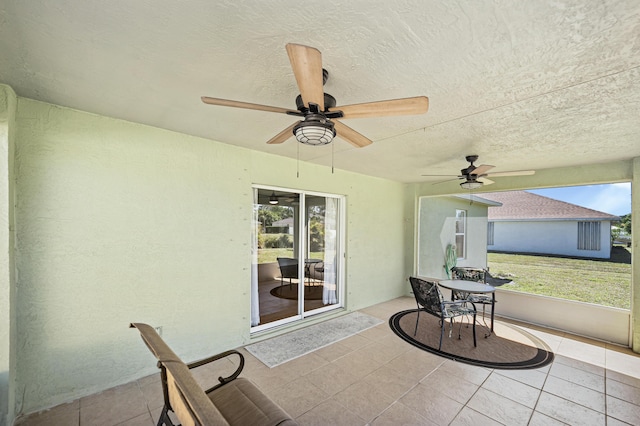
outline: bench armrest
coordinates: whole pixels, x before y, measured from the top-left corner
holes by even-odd
[[[239,358],[240,363],[234,372],[230,376],[226,377],[218,377],[219,383],[212,387],[205,390],[207,394],[214,390],[235,379],[239,376],[242,371],[244,367],[244,356],[239,352],[235,350],[229,350],[216,355],[211,356],[198,361],[186,364],[189,369],[196,368],[201,366],[232,355],[236,354]]]

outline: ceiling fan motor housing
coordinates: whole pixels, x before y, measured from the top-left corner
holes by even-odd
[[[466,168],[461,170],[461,175],[464,176],[468,176],[468,178],[471,178],[475,180],[478,176],[476,175],[472,175],[472,173],[476,168],[476,167],[473,163],[478,160],[479,156],[477,155],[469,155],[464,158],[471,164]]]
[[[325,111],[328,111],[329,108],[334,108],[336,105],[336,100],[331,94],[324,93],[324,101]],[[310,109],[305,106],[301,95],[296,96],[296,108],[300,111],[304,113],[305,111]]]

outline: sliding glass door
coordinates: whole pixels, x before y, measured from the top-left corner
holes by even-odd
[[[252,305],[252,331],[257,331],[337,308],[342,306],[343,289],[342,283],[343,239],[343,198],[338,196],[268,187],[254,187],[254,206],[251,297]]]

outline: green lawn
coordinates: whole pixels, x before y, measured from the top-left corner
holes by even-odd
[[[530,293],[550,296],[626,309],[630,309],[631,285],[631,272],[630,255],[626,248],[619,246],[614,248],[614,255],[611,260],[589,260],[516,254],[488,253],[488,264],[491,276],[495,278],[507,278],[512,279],[514,283],[504,284],[500,288],[511,289]]]
[[[277,257],[287,257],[291,258],[295,257],[292,248],[273,248],[269,249],[258,249],[258,264],[276,262]],[[310,258],[317,259],[323,259],[324,253],[322,252],[310,252]]]

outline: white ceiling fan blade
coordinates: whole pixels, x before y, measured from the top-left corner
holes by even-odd
[[[471,171],[471,174],[477,175],[481,175],[486,174],[487,171],[495,167],[496,166],[490,165],[484,165],[484,164],[477,167]]]
[[[442,184],[443,183],[459,180],[459,179],[457,176],[456,178],[450,179],[445,180],[432,183],[432,185]]]
[[[496,177],[517,176],[534,175],[536,171],[532,170],[523,170],[521,171],[511,171],[501,172],[489,173],[485,176]]]

